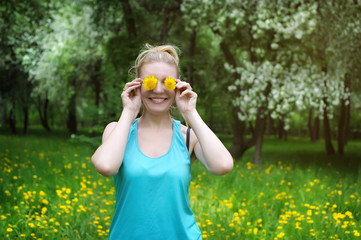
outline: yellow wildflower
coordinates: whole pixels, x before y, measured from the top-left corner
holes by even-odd
[[[165,80],[164,85],[165,83],[165,88],[170,91],[174,90],[176,86],[176,83],[174,78],[172,77],[167,77]]]
[[[283,232],[280,233],[276,236],[279,238],[283,238],[285,235],[285,233]]]
[[[353,216],[351,212],[349,211],[348,211],[344,214],[347,216],[351,219],[353,219]]]
[[[149,91],[155,89],[158,80],[154,77],[154,75],[150,76],[148,76],[144,78],[143,83],[143,87],[147,90]]]

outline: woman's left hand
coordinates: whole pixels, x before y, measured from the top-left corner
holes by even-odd
[[[176,79],[176,90],[175,88],[176,94],[176,98],[175,96],[176,103],[178,110],[182,115],[184,117],[189,113],[193,112],[196,108],[197,95],[196,93],[192,91],[192,88],[189,83]]]

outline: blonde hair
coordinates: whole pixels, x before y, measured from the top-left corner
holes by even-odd
[[[143,65],[147,63],[158,62],[162,62],[167,63],[173,65],[175,65],[177,70],[177,77],[179,78],[180,73],[179,64],[179,59],[178,55],[179,49],[175,46],[171,45],[167,45],[153,46],[147,43],[146,42],[145,46],[136,59],[134,64],[129,71],[130,72],[135,72],[136,77],[140,76],[140,71]]]

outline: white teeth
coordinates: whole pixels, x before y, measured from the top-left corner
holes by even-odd
[[[152,101],[159,103],[165,100],[166,99],[152,99]]]

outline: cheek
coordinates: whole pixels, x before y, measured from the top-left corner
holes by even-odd
[[[148,91],[146,90],[142,87],[140,89],[140,96],[142,100],[145,99],[147,99],[149,95]]]
[[[174,101],[175,99],[176,94],[174,90],[169,93],[170,98]]]

